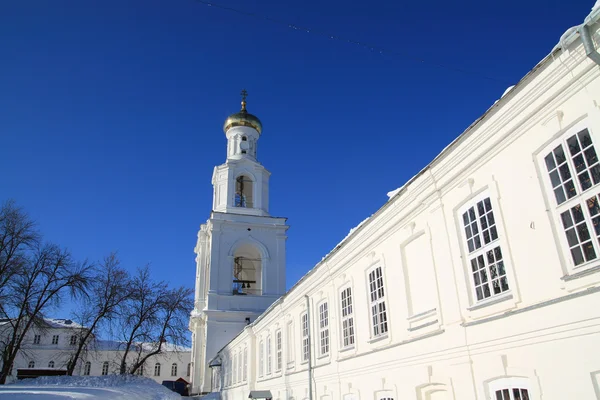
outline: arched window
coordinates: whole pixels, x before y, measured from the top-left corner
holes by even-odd
[[[235,207],[252,208],[253,206],[253,181],[247,176],[242,175],[236,178],[235,194]]]
[[[28,368],[35,368],[35,363],[34,361],[30,361],[28,364]]]
[[[171,372],[171,376],[177,376],[177,364],[175,363],[172,364]]]
[[[109,365],[108,361],[106,361],[103,363],[101,375],[108,375]]]
[[[233,295],[262,295],[261,279],[262,263],[261,256],[257,249],[250,245],[245,245],[236,250],[234,257],[233,274]]]
[[[154,376],[160,376],[161,371],[161,367],[160,363],[156,363],[154,369]]]
[[[91,361],[90,363],[89,361],[84,364],[84,368],[83,375],[87,375],[86,376],[90,375],[91,369]]]
[[[55,365],[54,361],[50,361],[48,364],[48,368],[54,368],[55,366]]]

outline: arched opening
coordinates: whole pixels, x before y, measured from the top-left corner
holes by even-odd
[[[234,253],[233,266],[233,295],[262,295],[262,260],[259,251],[251,245],[247,244],[238,248]]]
[[[253,208],[253,182],[251,178],[244,175],[242,175],[236,178],[235,189],[235,207]]]

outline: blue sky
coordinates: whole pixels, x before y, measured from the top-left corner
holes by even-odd
[[[70,248],[77,258],[96,260],[115,250],[129,269],[149,262],[156,277],[177,285],[193,286],[195,267],[193,250],[199,225],[208,219],[212,202],[212,167],[225,161],[224,118],[239,109],[239,91],[245,87],[249,91],[248,109],[262,120],[265,129],[259,143],[259,159],[271,172],[271,215],[288,217],[287,280],[289,288],[339,242],[351,228],[378,209],[387,199],[386,193],[405,183],[549,52],[566,29],[583,21],[594,0],[406,2],[383,0],[352,2],[338,0],[269,1],[215,0],[218,4],[313,29],[313,34],[190,0],[19,1],[0,3],[0,202],[12,197],[36,219],[47,239]],[[320,35],[316,31],[376,45],[390,51],[384,54]]]

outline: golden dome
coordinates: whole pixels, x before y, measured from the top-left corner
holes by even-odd
[[[242,94],[242,101],[241,103],[242,107],[240,112],[230,115],[226,120],[224,124],[223,129],[225,133],[231,128],[237,126],[247,126],[255,129],[260,135],[262,131],[262,124],[260,120],[255,116],[247,112],[246,107],[246,99],[247,93],[244,89],[241,94]]]

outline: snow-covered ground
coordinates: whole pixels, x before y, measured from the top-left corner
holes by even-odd
[[[148,400],[176,400],[181,399],[180,395],[148,378],[136,376],[109,375],[96,377],[81,376],[73,377],[64,376],[54,377],[42,377],[35,379],[28,379],[5,385],[0,385],[0,400],[28,400],[32,399],[41,400],[85,399]]]

